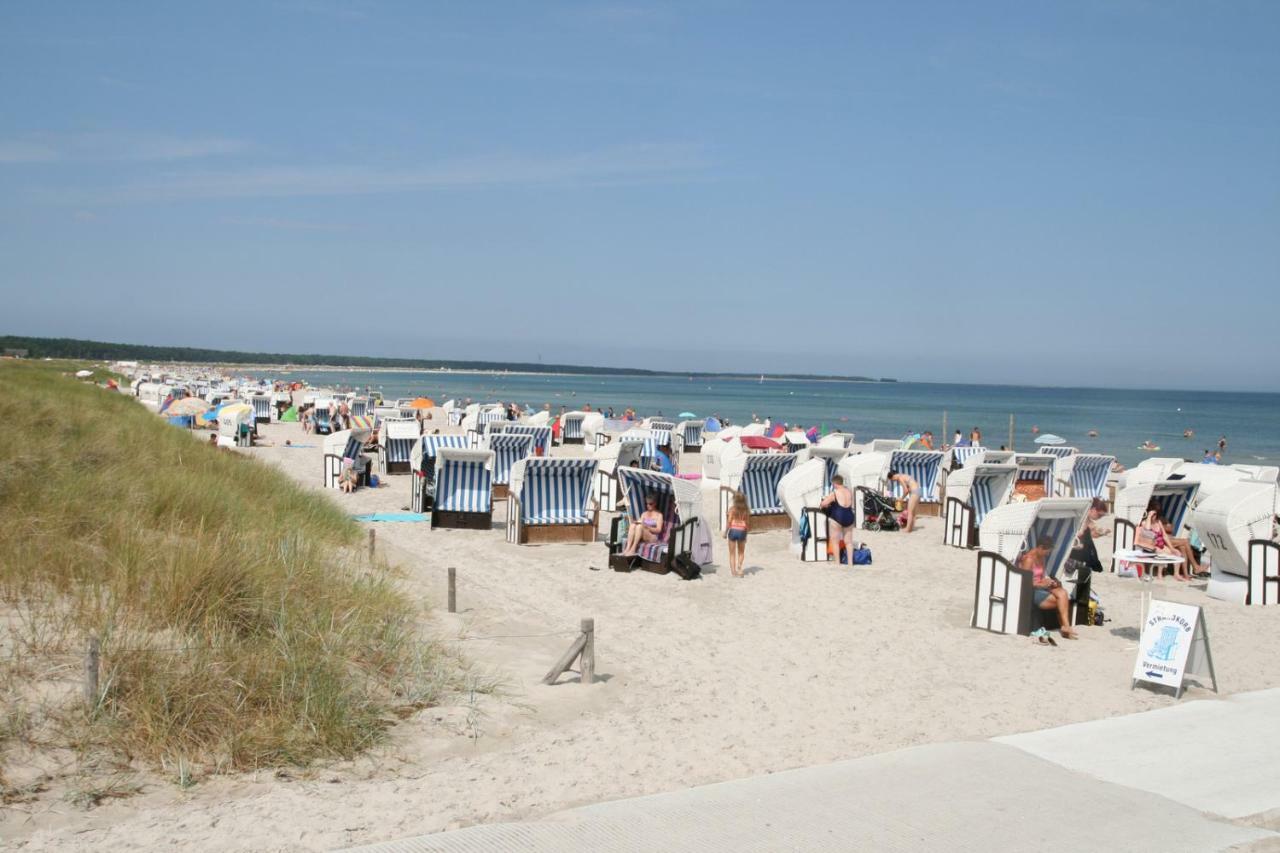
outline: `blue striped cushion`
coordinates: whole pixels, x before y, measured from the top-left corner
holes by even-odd
[[[386,454],[386,460],[393,463],[408,462],[413,445],[419,439],[413,438],[392,438],[386,440],[385,446]]]
[[[506,428],[505,433],[509,435],[527,435],[534,438],[534,447],[540,449],[543,455],[549,454],[552,441],[552,427],[522,424],[512,424]]]
[[[499,484],[509,484],[511,467],[519,460],[532,455],[534,441],[532,436],[508,433],[491,435],[488,440],[488,448],[495,453],[493,481]]]
[[[1079,522],[1077,518],[1037,518],[1027,538],[1022,553],[1029,549],[1046,536],[1052,537],[1055,543],[1053,550],[1046,559],[1045,567],[1047,575],[1056,575],[1073,546]]]
[[[436,509],[463,512],[488,512],[491,508],[491,474],[482,460],[472,460],[447,459],[439,466],[436,483]]]

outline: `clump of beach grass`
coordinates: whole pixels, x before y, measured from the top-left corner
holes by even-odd
[[[43,743],[87,756],[156,769],[178,767],[178,783],[186,786],[197,772],[234,771],[351,757],[380,740],[393,720],[435,703],[460,680],[459,661],[419,635],[420,609],[398,590],[391,576],[362,557],[358,527],[334,505],[307,493],[279,472],[234,453],[216,450],[156,417],[128,397],[66,377],[77,365],[7,363],[0,366],[0,602],[6,615],[0,639],[0,677],[27,677],[43,672],[52,687],[41,691],[40,702],[55,709],[34,722],[17,691],[5,693],[0,739],[37,730]],[[85,703],[81,679],[85,641],[93,636],[101,645],[99,693]]]

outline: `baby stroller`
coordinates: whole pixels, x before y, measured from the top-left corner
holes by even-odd
[[[864,529],[871,530],[898,531],[899,527],[895,506],[892,500],[884,495],[867,489],[863,501],[863,508],[865,519],[863,525]]]

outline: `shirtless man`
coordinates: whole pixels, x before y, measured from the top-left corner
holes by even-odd
[[[855,514],[852,508],[853,494],[844,484],[842,476],[836,474],[832,479],[832,491],[821,500],[820,507],[828,510],[828,540],[830,542],[834,528],[839,554],[839,563],[846,564],[850,561],[854,547],[852,534],[855,527]]]
[[[907,506],[906,510],[907,520],[903,532],[913,532],[916,516],[916,511],[919,501],[921,492],[919,483],[909,475],[891,469],[888,479],[889,483],[897,482],[907,496]]]

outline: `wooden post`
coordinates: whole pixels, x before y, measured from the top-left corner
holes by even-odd
[[[942,431],[937,444],[938,447],[942,447],[948,445],[950,441],[948,430],[948,414],[946,410],[944,410],[942,418]]]
[[[594,654],[594,618],[583,618],[581,622],[581,628],[585,641],[581,657],[581,684],[591,684],[594,680],[595,659]]]
[[[84,699],[91,712],[95,709],[98,703],[99,691],[100,647],[99,639],[95,636],[88,638],[85,664]]]
[[[1015,422],[1014,415],[1010,413],[1009,422],[1009,436],[1008,451],[1015,451],[1014,439],[1015,429]]]
[[[368,532],[368,553],[370,564],[374,561],[376,542],[376,529],[370,528]]]
[[[448,583],[447,600],[449,613],[456,613],[456,567],[448,567]]]

